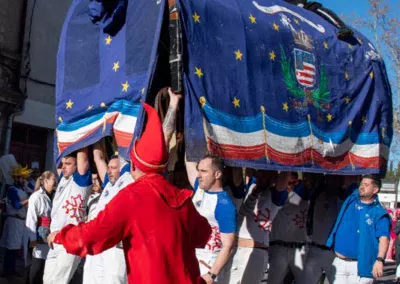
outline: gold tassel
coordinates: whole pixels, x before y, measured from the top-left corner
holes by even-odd
[[[260,109],[262,114],[263,128],[264,137],[265,145],[265,156],[268,164],[270,161],[268,151],[267,136],[266,121],[265,117],[266,118],[265,110],[264,106],[261,106]]]

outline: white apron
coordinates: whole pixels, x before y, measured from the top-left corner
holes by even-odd
[[[4,225],[2,237],[0,241],[0,246],[12,250],[17,250],[22,248],[23,244],[24,235],[25,229],[25,220],[27,211],[27,207],[25,206],[19,209],[16,209],[11,205],[10,200],[7,199],[6,209],[7,211],[7,218]],[[17,190],[18,196],[21,202],[28,199],[28,194],[23,190],[16,187],[12,187]],[[20,218],[11,217],[13,216],[17,216]]]

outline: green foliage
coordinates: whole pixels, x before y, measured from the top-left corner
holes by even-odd
[[[387,171],[386,175],[383,180],[385,182],[396,182],[400,177],[400,163],[398,164],[396,169],[393,169],[393,162],[391,162],[388,170]]]

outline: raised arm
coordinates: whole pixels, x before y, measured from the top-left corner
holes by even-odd
[[[62,166],[65,160],[65,158],[62,158],[61,162],[58,167],[57,170],[58,177],[60,177],[62,172]]]
[[[198,163],[196,162],[191,162],[187,161],[187,158],[185,153],[185,161],[186,169],[188,177],[188,179],[192,187],[194,188],[194,185],[197,178],[198,173],[197,172],[197,167]]]
[[[98,174],[101,180],[101,182],[104,182],[105,176],[107,172],[107,164],[104,157],[102,149],[102,146],[100,142],[98,142],[94,144],[93,151],[94,162],[95,162]]]
[[[80,175],[85,175],[89,169],[89,161],[88,154],[88,150],[86,147],[79,150],[78,149],[77,156],[77,170]]]
[[[291,174],[290,172],[280,172],[276,178],[275,187],[277,191],[282,191],[286,189],[289,183]]]
[[[230,188],[232,192],[233,197],[236,199],[242,199],[245,197],[247,190],[246,192],[246,187],[244,183],[243,174],[243,169],[240,167],[226,167],[225,170],[229,173],[228,175],[224,175],[226,179],[226,183]]]
[[[179,102],[180,98],[181,99],[182,95],[173,93],[171,89],[172,88],[168,88],[168,92],[170,99],[169,105],[163,124],[163,129],[165,141],[167,148],[169,144],[173,134],[175,131],[176,119]]]
[[[244,182],[243,179],[243,169],[239,167],[232,167],[232,176],[233,184],[235,187],[239,187]]]

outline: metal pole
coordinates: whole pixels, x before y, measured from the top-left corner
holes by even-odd
[[[183,89],[182,84],[182,49],[181,45],[182,37],[182,33],[180,24],[179,13],[177,4],[175,0],[168,0],[169,14],[169,61],[171,80],[171,87],[173,92],[178,93],[182,93]]]

